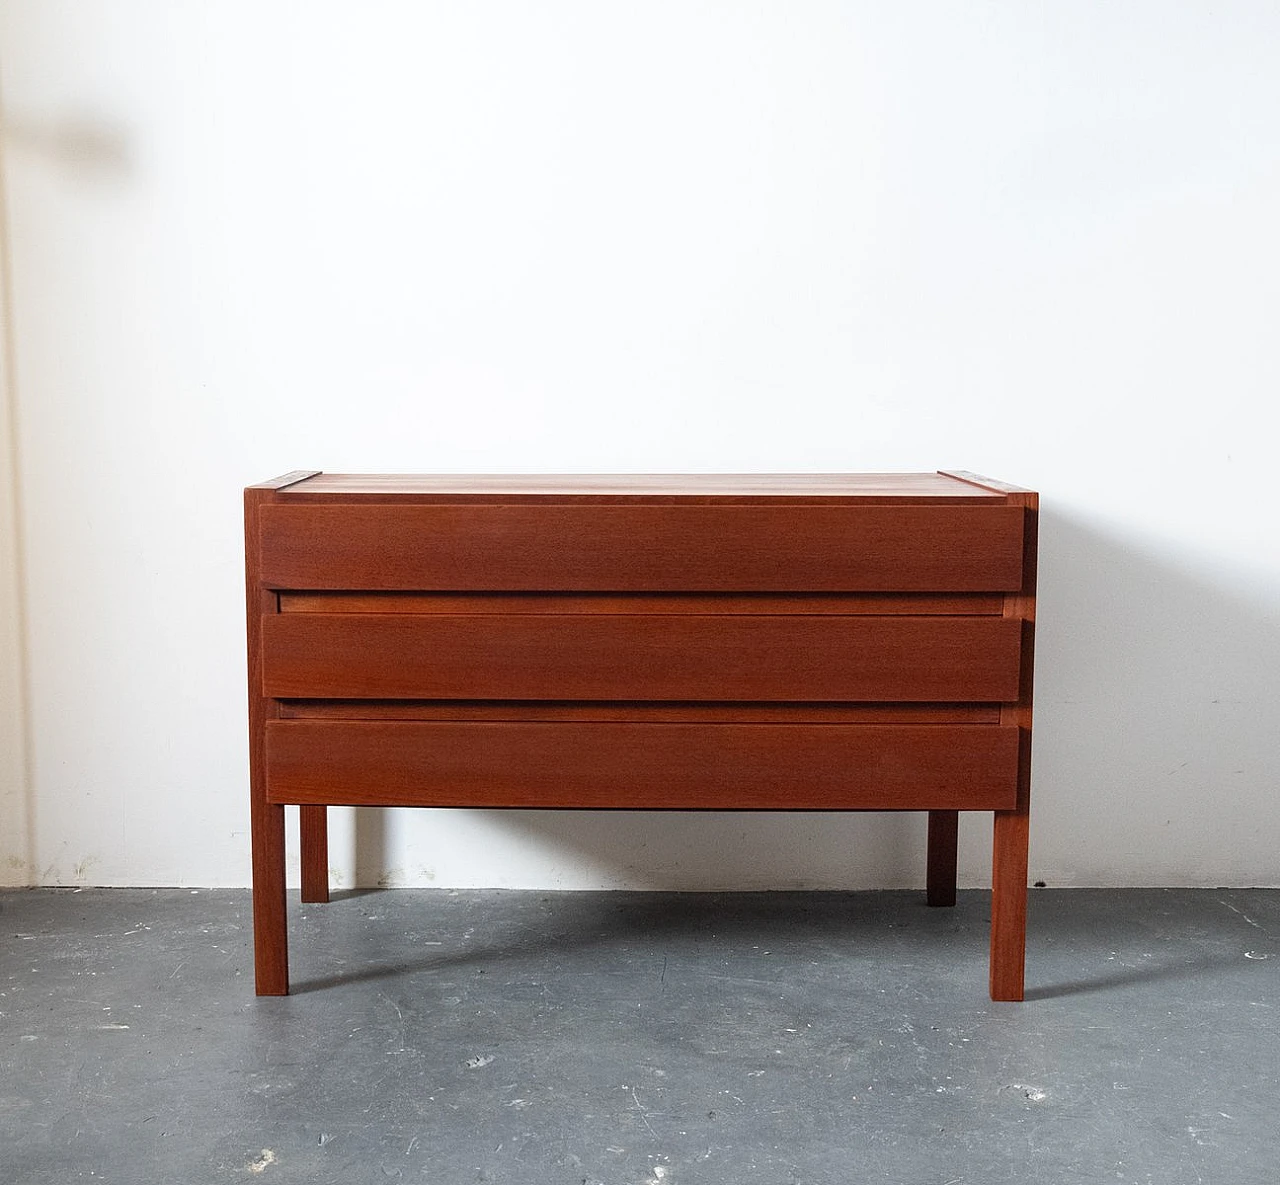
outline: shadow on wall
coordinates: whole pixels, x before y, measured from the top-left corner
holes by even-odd
[[[1042,511],[1031,878],[1055,886],[1280,885],[1280,854],[1272,838],[1280,828],[1280,750],[1273,738],[1280,697],[1280,626],[1274,612],[1226,569],[1197,571],[1171,562],[1083,521]],[[510,843],[542,851],[542,860],[566,870],[547,887],[584,884],[672,890],[912,887],[924,885],[925,823],[923,814],[850,815],[492,811],[485,818]],[[357,885],[410,883],[387,870],[433,863],[430,814],[363,809],[355,812]],[[966,887],[990,884],[990,815],[962,815],[960,883]],[[407,845],[421,851],[413,860],[390,856]]]
[[[17,116],[8,118],[5,123],[4,147],[7,151],[29,155],[56,167],[66,175],[85,182],[109,181],[128,175],[134,164],[131,142],[124,129],[91,113],[70,113],[63,116],[44,118]]]
[[[0,886],[35,884],[36,877],[35,805],[31,761],[29,662],[26,629],[25,578],[25,550],[22,535],[22,486],[18,450],[19,427],[17,406],[14,322],[7,161],[0,160],[0,431],[0,524],[0,656],[0,712],[0,833]],[[0,110],[0,133],[5,132],[3,114]],[[8,140],[7,135],[0,135],[0,146]]]
[[[547,887],[676,890],[837,888],[851,881],[901,889],[923,884],[925,825],[924,815],[843,816],[828,814],[777,814],[696,812],[492,811],[479,812],[487,825],[503,831],[503,844],[526,846],[538,853],[536,863],[552,866]],[[390,888],[431,883],[399,870],[441,864],[431,857],[433,812],[360,807],[354,811],[354,884],[362,888]],[[422,853],[411,859],[397,855],[408,844]]]
[[[1280,826],[1280,748],[1273,739],[1280,700],[1280,606],[1261,566],[1253,572],[1206,555],[1177,560],[1073,518],[1050,514],[1042,517],[1033,865],[1050,884],[1247,886],[1280,884],[1280,854],[1272,838]]]
[[[55,168],[64,177],[80,185],[115,182],[133,171],[133,147],[125,130],[91,113],[73,113],[51,118],[13,116],[0,109],[0,150],[4,156],[0,179],[0,303],[3,307],[3,409],[7,419],[2,436],[7,449],[10,490],[6,494],[12,529],[13,632],[15,723],[11,729],[13,753],[5,755],[11,766],[4,773],[15,782],[7,801],[0,801],[5,828],[12,830],[4,847],[6,868],[0,869],[0,884],[38,884],[37,854],[39,849],[30,710],[30,667],[26,636],[25,546],[22,536],[23,509],[22,498],[23,482],[18,448],[20,408],[16,356],[18,345],[13,324],[10,225],[7,183],[10,162],[24,157]]]

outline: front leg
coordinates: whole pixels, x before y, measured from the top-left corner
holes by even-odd
[[[255,985],[257,995],[288,995],[288,976],[287,925],[285,871],[284,807],[267,803],[256,796],[252,805],[252,903],[255,957]]]
[[[1016,810],[994,812],[994,827],[990,968],[990,996],[995,1001],[1022,1001],[1024,996],[1029,817],[1025,797]]]

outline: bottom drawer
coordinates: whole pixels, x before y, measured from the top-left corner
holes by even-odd
[[[1016,800],[1019,729],[1000,725],[922,725],[469,721],[288,721],[270,721],[266,727],[266,793],[273,803],[405,806],[623,809],[778,810],[1012,809]]]

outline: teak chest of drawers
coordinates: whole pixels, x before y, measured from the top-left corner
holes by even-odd
[[[249,704],[256,984],[259,995],[288,993],[283,806],[300,805],[303,901],[328,900],[326,806],[389,806],[928,812],[927,900],[936,906],[955,903],[957,811],[995,812],[990,987],[994,1000],[1023,998],[1037,494],[965,473],[882,475],[543,477],[364,476],[296,472],[246,490]]]

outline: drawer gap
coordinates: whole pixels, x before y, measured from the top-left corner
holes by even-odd
[[[999,724],[1001,707],[997,704],[881,704],[681,702],[409,701],[287,699],[279,701],[279,716],[285,719],[381,720],[580,720],[648,722],[763,722],[922,724]]]
[[[282,590],[277,593],[280,613],[495,615],[554,614],[695,614],[1000,616],[1003,610],[1003,596],[991,593],[935,594],[931,593],[865,594],[794,593],[776,594],[716,594],[603,592],[560,594],[537,592],[377,592]]]

